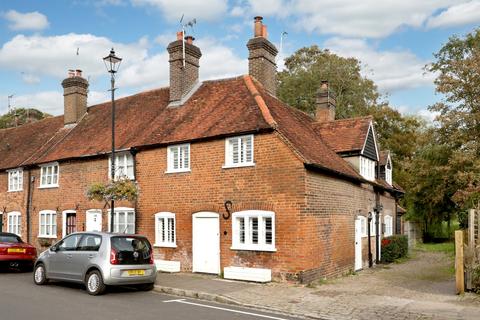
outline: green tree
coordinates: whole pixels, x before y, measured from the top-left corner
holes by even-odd
[[[463,37],[452,36],[446,44],[435,55],[435,61],[427,66],[427,70],[438,75],[435,81],[436,90],[444,96],[442,101],[431,106],[430,110],[438,113],[436,119],[438,130],[439,141],[450,149],[449,165],[451,169],[447,178],[451,185],[455,185],[457,189],[452,199],[463,209],[475,207],[480,209],[480,144],[479,140],[480,136],[480,29],[477,29]]]
[[[36,109],[32,108],[18,108],[15,110],[13,110],[5,114],[0,116],[0,129],[18,126],[28,123],[34,122],[52,116],[42,112]]]
[[[338,118],[347,118],[366,114],[366,110],[370,107],[378,104],[380,96],[374,83],[361,75],[361,64],[356,58],[344,58],[332,53],[328,50],[321,50],[317,45],[300,49],[285,60],[285,70],[278,74],[278,95],[281,100],[294,107],[309,113],[313,113],[315,109],[315,103],[316,93],[322,80],[327,80],[336,97],[337,105],[336,114]]]
[[[376,125],[377,132],[382,149],[391,151],[395,168],[394,173],[394,179],[401,185],[405,185],[409,177],[404,168],[403,162],[411,160],[417,147],[417,142],[425,128],[425,122],[418,118],[410,116],[404,116],[392,108],[388,104],[379,93],[373,81],[361,75],[361,62],[354,58],[347,58],[341,57],[327,50],[322,50],[316,45],[300,49],[285,60],[285,70],[278,74],[279,87],[277,92],[280,99],[292,106],[308,113],[313,114],[315,110],[316,93],[320,86],[322,80],[328,80],[330,86],[336,97],[336,118],[339,119],[360,116],[373,115]]]

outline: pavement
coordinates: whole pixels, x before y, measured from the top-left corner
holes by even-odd
[[[375,268],[362,271],[356,274],[329,281],[320,281],[309,286],[275,282],[263,284],[226,280],[214,276],[188,273],[158,273],[156,291],[183,297],[200,299],[287,315],[312,319],[387,319],[437,319],[441,320],[480,319],[480,296],[470,293],[460,296],[455,295],[455,283],[451,270],[451,258],[440,252],[417,252],[411,260],[400,264],[380,265]]]

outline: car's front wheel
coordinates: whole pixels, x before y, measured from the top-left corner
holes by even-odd
[[[86,278],[86,288],[87,292],[91,295],[100,295],[105,292],[106,286],[105,284],[104,284],[102,276],[100,272],[96,270],[89,272]]]
[[[43,263],[40,263],[35,266],[33,275],[35,284],[40,285],[46,284],[48,281],[47,277],[46,276],[46,271],[45,267]]]

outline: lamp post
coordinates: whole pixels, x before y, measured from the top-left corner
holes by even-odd
[[[111,131],[112,137],[111,160],[111,180],[115,179],[115,98],[114,93],[116,89],[115,86],[115,75],[117,72],[121,63],[122,59],[116,56],[113,48],[112,48],[109,55],[103,58],[107,70],[111,76],[111,100],[112,104]],[[114,201],[112,198],[111,203],[111,214],[110,221],[111,231],[114,232]]]

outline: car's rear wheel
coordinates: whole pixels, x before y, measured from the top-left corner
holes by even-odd
[[[89,272],[86,278],[86,288],[87,292],[91,295],[100,295],[105,292],[106,286],[103,281],[103,279],[100,272],[96,270]]]
[[[136,286],[139,290],[144,291],[149,291],[153,290],[154,286],[154,283],[148,283],[146,284],[141,284]]]
[[[40,285],[46,284],[48,281],[46,274],[45,266],[41,263],[40,263],[35,266],[33,276],[35,284]]]

